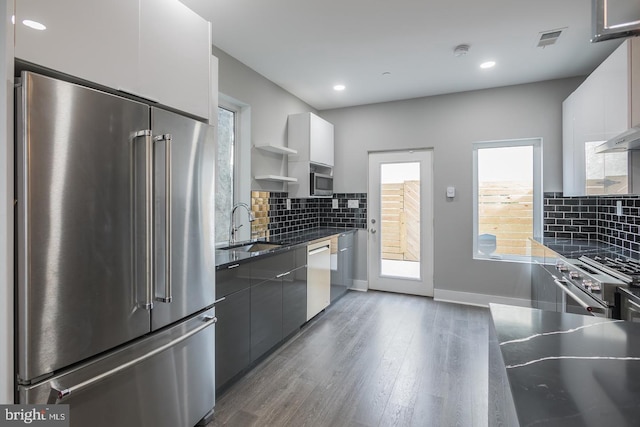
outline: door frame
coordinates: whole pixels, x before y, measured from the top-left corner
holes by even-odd
[[[413,149],[374,151],[368,151],[368,200],[367,219],[368,275],[369,289],[403,293],[433,297],[434,285],[434,202],[433,194],[434,180],[434,148]],[[421,210],[420,279],[410,279],[386,276],[381,276],[380,271],[379,255],[376,253],[380,248],[375,244],[380,234],[375,232],[379,229],[379,218],[374,217],[374,214],[380,216],[380,208],[374,209],[374,204],[379,204],[379,172],[372,174],[372,168],[373,164],[410,162],[421,161],[421,191]],[[415,158],[416,153],[420,154],[420,158]],[[382,156],[387,158],[377,160]],[[375,219],[376,223],[371,222]]]

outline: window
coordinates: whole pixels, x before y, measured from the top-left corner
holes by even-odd
[[[473,144],[474,195],[474,236],[473,245],[474,259],[493,259],[515,261],[528,261],[530,243],[529,239],[535,236],[540,236],[542,228],[542,143],[540,139],[528,139],[490,142],[478,142]]]
[[[216,221],[215,234],[217,243],[229,241],[230,213],[234,203],[235,187],[235,163],[237,124],[237,112],[225,107],[219,107],[218,114],[218,136],[217,157],[216,180],[216,192],[215,196],[216,204]]]

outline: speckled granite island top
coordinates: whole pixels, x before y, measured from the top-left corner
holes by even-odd
[[[629,322],[504,305],[491,304],[490,309],[517,417],[521,426],[640,426],[640,325]]]

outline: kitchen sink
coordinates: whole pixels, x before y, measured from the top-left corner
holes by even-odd
[[[260,252],[269,250],[283,246],[279,243],[263,242],[252,242],[252,243],[236,245],[220,248],[222,250],[230,250],[244,252]]]

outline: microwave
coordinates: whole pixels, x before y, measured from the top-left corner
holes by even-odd
[[[333,196],[333,177],[330,175],[321,174],[312,172],[310,174],[310,196]]]

